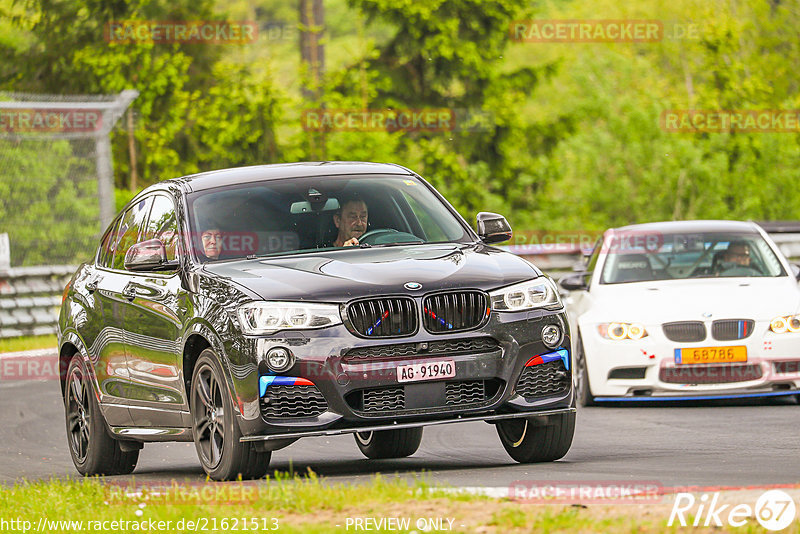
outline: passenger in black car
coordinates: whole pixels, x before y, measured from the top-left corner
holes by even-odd
[[[203,254],[210,260],[218,260],[222,251],[222,246],[223,242],[222,233],[216,225],[209,225],[201,232],[201,239],[203,250]]]

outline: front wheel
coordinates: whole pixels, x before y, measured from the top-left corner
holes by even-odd
[[[369,459],[381,459],[400,458],[410,456],[418,450],[422,439],[423,427],[414,428],[356,433],[355,438],[357,444],[362,453]]]
[[[541,425],[535,418],[527,419],[514,419],[497,423],[497,432],[504,447],[510,456],[517,462],[524,463],[551,462],[562,458],[570,449],[574,435],[576,412],[570,412],[549,417],[545,424]]]
[[[70,361],[67,371],[64,395],[67,435],[70,452],[73,462],[79,473],[86,476],[97,475],[120,475],[133,473],[138,460],[139,450],[123,451],[120,442],[109,436],[82,357],[77,353]]]
[[[241,432],[235,419],[233,403],[224,381],[224,377],[214,352],[210,349],[205,349],[200,355],[194,369],[191,385],[191,410],[193,422],[193,435],[199,459],[204,470],[211,479],[219,481],[236,479],[240,475],[245,479],[261,478],[266,474],[271,456],[271,452],[258,452],[253,444],[240,442]]]

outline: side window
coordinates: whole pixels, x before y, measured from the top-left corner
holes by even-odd
[[[107,267],[109,263],[109,259],[112,252],[112,246],[114,242],[115,229],[118,224],[118,220],[115,220],[105,233],[101,241],[101,243],[97,253],[97,265],[103,267]]]
[[[176,215],[173,202],[170,198],[162,195],[156,195],[154,199],[152,208],[148,222],[144,230],[142,240],[157,239],[161,240],[165,246],[168,260],[175,260],[177,256],[178,233]]]
[[[116,234],[116,244],[113,255],[112,268],[120,270],[124,269],[124,259],[126,254],[130,247],[140,241],[141,229],[147,219],[152,203],[153,197],[149,197],[141,200],[126,211],[122,218]]]
[[[593,278],[595,269],[598,261],[600,250],[601,252],[603,241],[603,237],[601,236],[596,243],[587,263],[586,268],[586,272],[590,274],[587,279],[587,286],[590,286]]]

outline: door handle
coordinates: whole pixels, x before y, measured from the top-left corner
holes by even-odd
[[[123,296],[127,298],[129,300],[133,300],[136,296],[137,293],[135,288],[133,285],[129,283],[130,284],[126,285],[122,292]]]

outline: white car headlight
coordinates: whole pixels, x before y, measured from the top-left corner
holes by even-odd
[[[770,324],[770,331],[777,333],[784,333],[788,332],[795,333],[800,332],[800,315],[794,315],[790,316],[775,317]]]
[[[257,335],[271,334],[281,330],[294,329],[313,329],[322,328],[342,323],[338,305],[296,302],[262,301],[255,301],[244,304],[238,308],[237,312],[244,334]]]
[[[649,336],[644,326],[638,323],[626,323],[616,322],[614,323],[606,323],[598,325],[598,331],[601,336],[607,339],[618,340],[628,339],[637,340]]]
[[[491,306],[492,310],[501,312],[506,311],[512,312],[540,308],[559,308],[563,306],[556,287],[553,281],[547,277],[542,276],[535,279],[510,286],[490,292]]]

